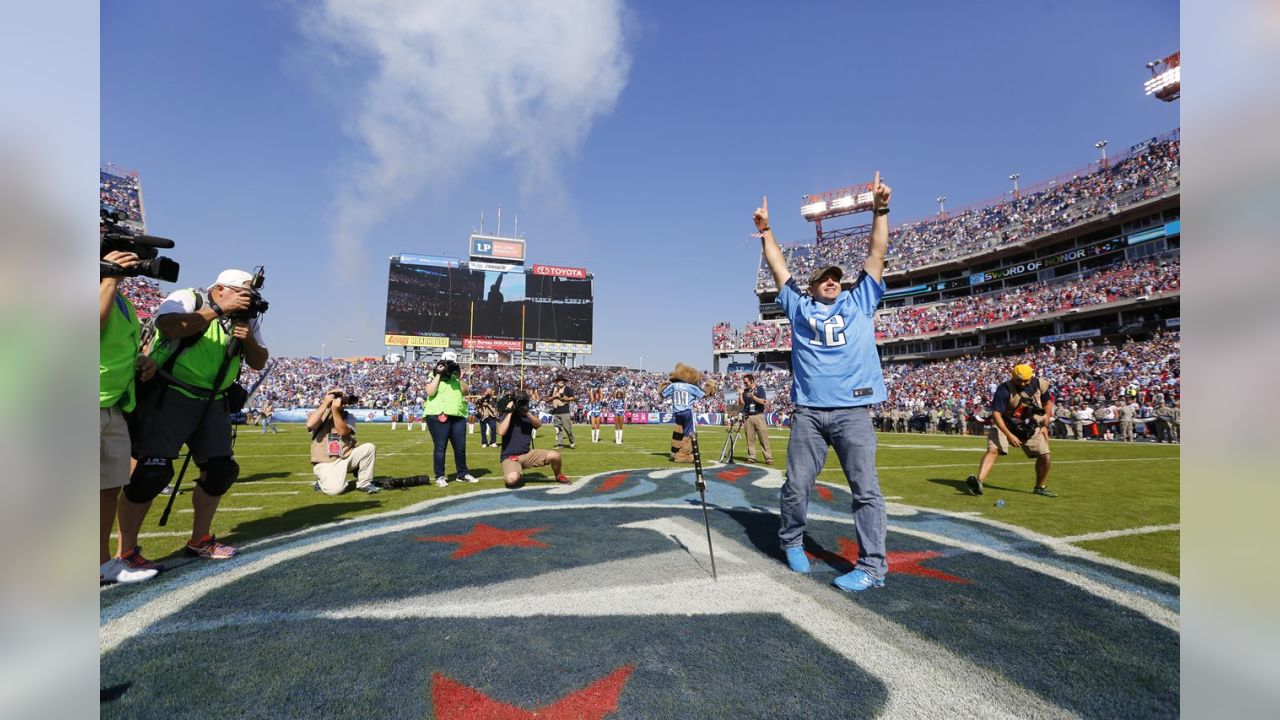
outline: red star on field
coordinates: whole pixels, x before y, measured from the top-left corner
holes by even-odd
[[[831,489],[820,485],[815,488],[817,493],[822,500],[829,502],[833,501],[833,493]]]
[[[541,548],[550,547],[545,543],[532,539],[531,536],[547,528],[505,530],[478,522],[466,535],[424,536],[413,538],[417,541],[455,543],[459,543],[459,547],[449,558],[454,559],[461,559],[495,547],[532,547]]]
[[[578,691],[568,694],[550,705],[531,711],[494,700],[474,689],[461,684],[439,673],[432,674],[432,697],[433,711],[437,720],[585,720],[599,720],[616,711],[619,696],[634,668],[624,665],[605,677]]]
[[[595,491],[597,494],[602,493],[609,492],[619,487],[628,477],[628,473],[619,473],[605,479]]]
[[[717,477],[728,482],[735,482],[750,473],[748,468],[740,466],[732,469],[717,471]]]
[[[886,557],[889,574],[905,574],[926,577],[956,584],[969,584],[970,580],[920,565],[923,561],[941,557],[941,553],[934,551],[918,551],[914,552],[887,552]],[[822,551],[818,553],[806,552],[809,557],[822,559],[837,569],[847,568],[852,569],[858,558],[859,547],[857,542],[844,537],[838,537],[839,552]]]

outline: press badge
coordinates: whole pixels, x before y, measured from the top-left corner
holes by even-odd
[[[343,446],[340,434],[332,433],[327,436],[327,450],[329,457],[340,457],[342,454]]]
[[[867,387],[865,388],[857,388],[852,391],[853,397],[857,398],[869,396],[873,394],[872,388]]]

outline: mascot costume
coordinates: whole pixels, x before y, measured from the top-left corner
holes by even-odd
[[[678,427],[672,434],[670,459],[675,463],[692,463],[694,459],[692,445],[692,435],[697,430],[693,412],[693,404],[697,399],[714,394],[717,388],[714,381],[707,381],[703,387],[698,387],[703,373],[692,367],[679,362],[666,381],[660,388],[661,396],[672,403],[673,421]]]

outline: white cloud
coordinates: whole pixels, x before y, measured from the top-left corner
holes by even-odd
[[[559,162],[579,148],[595,120],[612,110],[624,86],[630,64],[623,33],[624,8],[619,0],[556,0],[546,2],[511,0],[327,0],[303,17],[304,32],[340,65],[370,69],[357,90],[342,89],[350,101],[344,124],[366,151],[336,194],[336,219],[332,238],[340,265],[361,264],[361,242],[372,227],[427,186],[442,184],[479,163],[505,158],[519,169],[524,189],[559,194]]]

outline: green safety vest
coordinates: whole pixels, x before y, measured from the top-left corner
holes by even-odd
[[[437,387],[437,393],[428,399],[423,410],[425,416],[446,415],[461,417],[467,417],[467,404],[461,390],[461,384],[459,379],[455,378],[451,380],[441,380]]]
[[[123,412],[133,411],[135,403],[135,365],[139,352],[141,324],[133,305],[123,294],[117,292],[106,325],[100,332],[100,407],[107,408],[119,404]]]
[[[169,339],[158,333],[151,357],[162,368],[175,351],[179,352],[171,372],[174,379],[183,384],[203,391],[204,397],[178,384],[173,385],[180,392],[193,399],[206,399],[224,359],[227,347],[232,339],[232,335],[223,330],[221,322],[217,320],[210,323],[199,340],[184,350],[178,350],[182,339]],[[238,379],[242,359],[238,354],[231,359],[218,392],[219,396]]]

